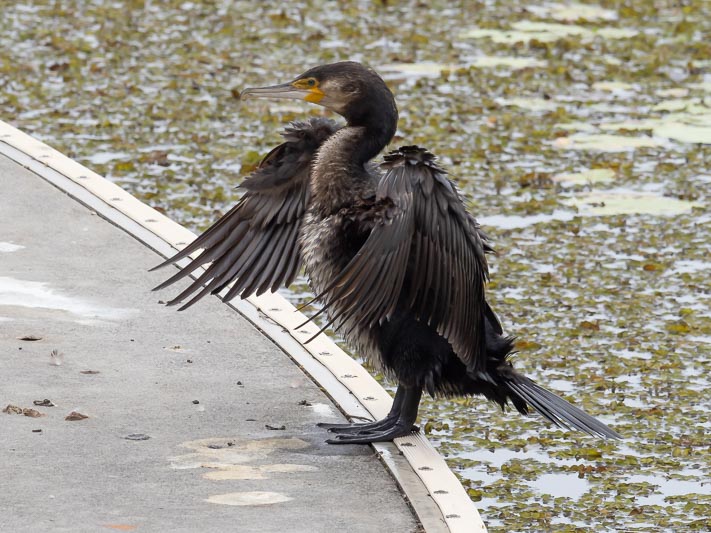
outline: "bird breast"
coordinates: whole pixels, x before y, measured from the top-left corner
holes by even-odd
[[[321,294],[347,265],[362,244],[362,236],[353,233],[351,218],[341,212],[322,218],[312,210],[305,215],[300,234],[303,263],[312,291],[316,294]],[[333,324],[345,338],[349,345],[361,355],[367,358],[377,367],[382,367],[380,355],[376,345],[376,337],[372,329],[364,326],[355,319],[337,321]]]

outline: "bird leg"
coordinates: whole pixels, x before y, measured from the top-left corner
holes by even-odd
[[[332,439],[325,441],[330,444],[362,444],[387,441],[410,434],[415,429],[414,425],[422,393],[421,387],[405,387],[400,383],[396,396],[398,410],[395,417],[392,408],[389,416],[379,422],[373,423],[367,428],[362,426],[356,429],[346,430],[347,433],[338,434]],[[393,409],[397,406],[394,400]]]
[[[317,423],[318,427],[324,428],[334,433],[357,433],[361,431],[375,430],[389,427],[395,424],[399,416],[402,404],[405,394],[405,389],[402,385],[398,385],[394,399],[390,411],[386,417],[377,421],[362,423],[334,424],[330,423]]]

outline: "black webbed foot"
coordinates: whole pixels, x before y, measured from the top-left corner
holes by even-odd
[[[355,428],[359,428],[372,425],[377,424],[382,421],[369,421],[364,422],[344,423],[317,423],[318,427],[329,430],[335,430]]]
[[[323,427],[332,433],[341,433],[356,434],[379,430],[383,430],[388,429],[396,424],[398,417],[390,415],[381,420],[365,423],[339,424],[319,424],[319,427]]]
[[[367,444],[377,442],[391,441],[396,438],[406,436],[413,432],[413,428],[418,429],[411,424],[404,423],[399,421],[389,428],[375,431],[363,432],[356,434],[340,434],[331,439],[325,441],[330,444]]]
[[[333,424],[318,424],[322,427],[327,427],[331,433],[338,433],[335,437],[326,441],[330,444],[364,444],[376,442],[390,441],[395,438],[404,436],[419,430],[414,424],[416,418],[422,390],[418,387],[406,387],[399,385],[389,414],[383,420],[366,423],[344,424],[339,425]]]

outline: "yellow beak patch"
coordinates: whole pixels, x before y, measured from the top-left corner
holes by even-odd
[[[325,94],[322,90],[316,87],[309,88],[309,93],[303,99],[309,102],[316,103],[321,101]]]
[[[293,82],[292,84],[295,88],[308,91],[304,98],[305,101],[313,103],[317,103],[321,101],[326,94],[319,88],[319,82],[314,78],[309,78],[307,79],[300,79]]]

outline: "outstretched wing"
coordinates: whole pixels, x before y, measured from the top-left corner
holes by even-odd
[[[422,321],[427,322],[449,341],[457,354],[472,372],[485,371],[484,318],[490,311],[485,300],[484,285],[489,275],[485,254],[491,250],[476,221],[466,210],[454,185],[436,163],[432,154],[415,146],[401,148],[387,155],[382,166],[386,171],[379,184],[376,200],[371,210],[373,228],[364,245],[345,268],[317,299],[322,299],[332,321],[344,323],[349,319],[357,319],[360,324],[372,325],[389,318],[398,306],[412,309]]]
[[[235,282],[225,297],[226,301],[239,294],[244,298],[254,293],[260,294],[268,290],[275,291],[281,286],[292,283],[301,265],[298,237],[301,219],[307,208],[309,200],[309,172],[314,155],[322,143],[340,127],[334,122],[319,117],[306,122],[292,123],[283,134],[285,141],[266,156],[255,172],[239,186],[246,190],[240,201],[226,214],[183,250],[156,268],[181,260],[199,249],[204,250],[184,268],[154,289],[159,290],[189,275],[204,264],[212,263],[190,286],[167,304],[174,305],[190,298],[181,310],[190,306],[208,293],[217,294],[230,283]]]

